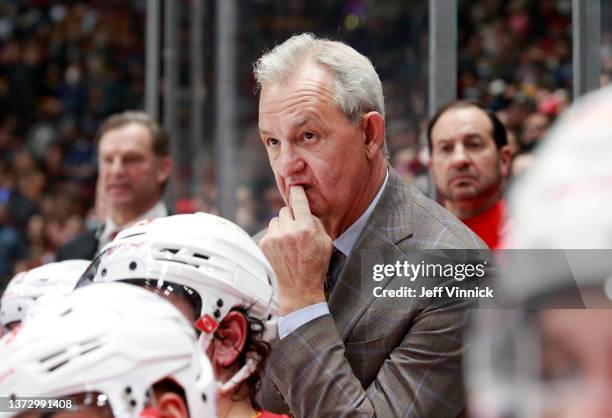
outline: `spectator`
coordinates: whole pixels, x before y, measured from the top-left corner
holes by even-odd
[[[5,204],[0,201],[0,289],[4,287],[13,272],[13,267],[16,262],[27,257],[27,248],[26,244],[16,230],[10,224],[9,212]]]
[[[108,117],[100,129],[98,149],[99,161],[99,194],[105,205],[106,219],[104,225],[98,231],[88,231],[62,247],[58,253],[58,260],[74,258],[91,259],[121,230],[143,219],[160,217],[168,215],[168,210],[161,200],[172,169],[172,161],[169,155],[169,139],[166,133],[147,113],[128,111]]]
[[[537,145],[546,133],[551,123],[550,117],[545,114],[540,112],[534,112],[528,116],[525,120],[523,127],[520,144],[522,152],[529,152]]]
[[[405,182],[410,183],[419,189],[421,192],[426,193],[428,186],[428,179],[426,174],[427,170],[425,166],[420,161],[418,153],[412,148],[403,148],[394,153],[393,162],[393,167],[398,174]]]
[[[505,178],[509,175],[511,152],[508,146],[506,129],[494,113],[477,101],[456,101],[443,106],[431,120],[428,126],[428,142],[431,156],[429,167],[442,204],[482,238],[492,250],[498,248],[507,225],[507,214],[502,194],[502,190]]]
[[[0,201],[6,204],[12,224],[18,233],[25,237],[25,230],[30,218],[38,211],[38,205],[21,191],[20,188],[35,189],[35,195],[39,195],[39,184],[34,184],[30,187],[27,182],[23,181],[23,177],[27,177],[31,175],[40,182],[40,176],[38,176],[29,168],[24,171],[21,181],[16,181],[20,178],[13,167],[17,166],[17,162],[20,158],[16,158],[11,165],[0,163]]]

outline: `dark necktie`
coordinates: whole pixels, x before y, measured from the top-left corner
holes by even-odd
[[[327,273],[326,276],[326,280],[324,284],[325,290],[326,300],[329,300],[329,296],[331,293],[339,277],[345,263],[346,257],[341,251],[334,247],[331,255]]]

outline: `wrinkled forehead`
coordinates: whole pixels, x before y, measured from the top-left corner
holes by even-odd
[[[432,143],[441,140],[460,139],[467,136],[476,135],[492,139],[493,133],[493,125],[491,121],[484,111],[474,106],[464,107],[450,108],[439,117],[432,129],[431,134]]]
[[[259,109],[260,117],[262,114],[278,112],[285,108],[289,104],[303,97],[307,98],[311,97],[325,103],[333,102],[335,95],[335,81],[331,71],[320,65],[308,61],[304,66],[300,68],[287,78],[265,82],[261,87],[259,105]]]

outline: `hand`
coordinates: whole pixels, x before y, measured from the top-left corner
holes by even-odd
[[[283,316],[304,307],[325,301],[324,282],[332,250],[332,239],[326,232],[320,220],[311,213],[306,195],[301,186],[293,186],[290,191],[290,208],[284,206],[280,211],[278,217],[271,220],[266,235],[260,240],[260,247],[270,262],[277,276],[279,291],[279,314]]]

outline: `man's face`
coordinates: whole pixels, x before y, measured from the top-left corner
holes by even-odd
[[[262,87],[259,106],[259,125],[261,138],[265,145],[278,188],[287,205],[289,201],[290,187],[294,185],[303,186],[313,214],[321,219],[326,228],[340,223],[354,215],[351,211],[366,192],[365,187],[370,171],[364,145],[365,134],[360,126],[354,126],[334,102],[334,81],[332,75],[319,65],[310,62],[305,65],[284,84],[267,83]]]
[[[530,115],[526,120],[524,126],[522,141],[524,145],[532,144],[536,141],[541,140],[545,134],[550,124],[550,122],[547,116],[541,113],[537,112]]]
[[[170,165],[168,157],[162,158],[155,155],[152,149],[152,139],[148,130],[145,126],[137,123],[132,123],[107,131],[101,138],[99,145],[99,178],[101,190],[110,213],[117,210],[146,211],[160,198],[162,185],[170,174]]]
[[[509,152],[498,150],[492,135],[493,127],[485,112],[475,107],[450,109],[438,119],[431,132],[432,148],[430,167],[433,179],[440,194],[449,201],[467,201],[484,197],[495,193],[500,189],[502,177],[508,175],[509,157]]]

